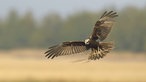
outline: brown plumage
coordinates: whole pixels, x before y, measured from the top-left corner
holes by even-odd
[[[84,41],[76,41],[64,42],[58,45],[50,47],[45,53],[47,58],[49,58],[54,59],[52,58],[57,57],[63,55],[67,55],[80,53],[88,50],[91,50],[91,54],[90,52],[88,59],[90,60],[94,60],[102,58],[108,53],[110,52],[110,51],[113,47],[113,43],[109,42],[100,42],[102,41],[106,38],[109,33],[110,32],[114,22],[113,18],[118,16],[117,13],[112,11],[108,12],[106,12],[108,11],[104,12],[102,16],[100,18],[96,23],[94,27],[93,32],[89,38]]]
[[[48,48],[50,49],[46,52],[44,53],[48,55],[45,56],[52,59],[55,57],[63,55],[75,54],[78,53],[83,52],[89,49],[90,48],[86,46],[84,42],[80,41],[75,41],[71,42],[62,42],[64,43]]]
[[[107,36],[111,30],[112,27],[114,22],[113,18],[118,16],[117,13],[112,11],[108,12],[107,11],[105,12],[104,13],[96,23],[94,27],[93,32],[91,36],[92,39],[95,40],[100,39],[98,40],[103,41]]]

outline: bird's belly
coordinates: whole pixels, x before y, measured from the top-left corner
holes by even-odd
[[[90,47],[93,48],[97,48],[98,46],[98,42],[94,41],[90,43]]]

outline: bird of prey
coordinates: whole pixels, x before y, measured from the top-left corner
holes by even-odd
[[[88,50],[90,50],[90,53],[88,57],[88,60],[94,60],[102,58],[113,49],[113,43],[111,42],[102,42],[108,35],[111,30],[111,28],[112,28],[114,21],[115,23],[114,18],[118,16],[116,12],[112,11],[106,12],[108,11],[105,11],[97,22],[95,23],[92,34],[90,36],[87,40],[86,38],[85,41],[72,41],[64,42],[60,44],[50,47],[49,47],[48,51],[45,52],[46,56],[45,57],[53,59],[55,57],[61,56],[64,55],[68,55],[75,54],[87,51]]]

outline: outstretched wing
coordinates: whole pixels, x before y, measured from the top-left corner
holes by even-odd
[[[89,49],[89,47],[85,45],[85,43],[81,41],[75,41],[73,42],[64,42],[61,44],[54,46],[50,47],[48,51],[45,52],[46,56],[47,57],[53,59],[55,57],[63,55],[67,55],[74,54],[78,53],[83,52]]]
[[[117,17],[118,16],[117,13],[112,11],[108,12],[106,12],[108,11],[104,12],[102,16],[100,18],[96,23],[94,27],[93,32],[91,36],[92,39],[95,40],[100,39],[98,40],[103,41],[107,36],[111,30],[112,27],[114,22],[113,18]]]

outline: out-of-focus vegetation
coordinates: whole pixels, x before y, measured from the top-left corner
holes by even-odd
[[[116,53],[111,53],[102,59],[96,61],[92,61],[88,62],[87,63],[88,55],[80,54],[76,55],[64,56],[58,57],[53,60],[49,60],[44,58],[44,56],[40,55],[45,50],[31,50],[27,49],[29,50],[17,50],[1,51],[0,54],[0,82],[146,82],[146,77],[145,79],[146,73],[146,56],[142,53],[138,55],[133,55],[138,53],[131,52],[133,53],[126,52]],[[76,61],[82,59],[84,58],[87,60],[81,61]],[[121,54],[122,55],[117,55],[117,54]]]
[[[136,55],[137,53],[131,52],[133,53],[125,52],[116,52],[118,53],[113,52],[107,55],[107,56],[100,60],[87,62],[88,60],[88,55],[79,54],[77,55],[64,56],[58,57],[53,60],[50,60],[46,59],[42,53],[45,50],[33,50],[27,49],[29,50],[17,50],[1,51],[0,54],[0,82],[146,82],[146,77],[145,79],[146,73],[146,55],[143,53],[139,53]],[[84,58],[87,60],[82,61],[78,61],[82,59]]]
[[[63,41],[78,40],[83,40],[89,36],[91,34],[93,26],[100,16],[104,11],[105,10],[100,11],[90,12],[86,11],[73,14],[64,19],[58,14],[57,13],[47,14],[43,19],[37,20],[33,17],[33,12],[29,11],[23,15],[19,15],[16,10],[11,10],[9,14],[6,18],[7,19],[0,19],[0,49],[24,48],[46,48],[50,45],[52,45]],[[139,52],[146,51],[146,8],[141,8],[141,9],[134,7],[125,7],[124,9],[117,11],[119,15],[119,16],[116,20],[116,24],[115,24],[113,29],[108,38],[108,41],[114,41],[116,46],[116,50],[121,50],[134,51]]]

